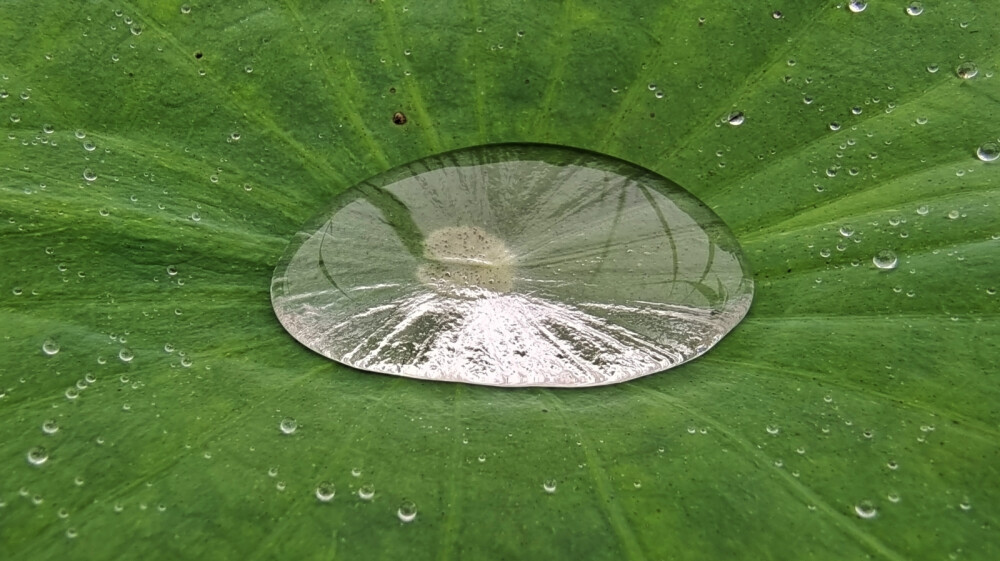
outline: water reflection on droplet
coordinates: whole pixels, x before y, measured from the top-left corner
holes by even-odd
[[[549,494],[555,493],[557,488],[557,481],[554,479],[548,479],[543,482],[542,486],[544,491]]]
[[[959,78],[966,79],[970,79],[975,77],[978,73],[978,67],[975,63],[968,61],[959,65],[956,70],[956,74]]]

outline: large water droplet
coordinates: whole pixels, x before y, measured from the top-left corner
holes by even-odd
[[[417,514],[417,507],[412,501],[404,500],[397,511],[397,515],[400,521],[407,523],[412,522],[415,518]]]
[[[864,11],[867,7],[867,2],[863,0],[851,0],[848,5],[848,7],[851,12],[858,13]]]
[[[919,1],[910,2],[905,9],[906,13],[911,16],[918,16],[922,14],[924,10],[923,4]]]
[[[26,458],[30,465],[39,466],[45,463],[49,458],[47,450],[43,447],[38,446],[31,449],[27,452]]]
[[[332,501],[335,495],[335,484],[328,482],[322,482],[315,488],[315,495],[318,500],[325,503]]]
[[[898,263],[898,259],[895,253],[890,250],[881,250],[873,258],[873,262],[876,267],[883,270],[890,270],[895,269]]]
[[[865,519],[873,519],[877,514],[877,509],[871,501],[865,500],[856,504],[854,510],[858,517]]]
[[[46,339],[42,345],[42,349],[45,354],[51,356],[56,354],[59,352],[60,348],[59,344],[55,340],[51,339]]]
[[[753,281],[737,241],[718,217],[681,187],[647,170],[606,156],[547,146],[503,145],[457,151],[408,164],[369,180],[337,197],[330,208],[304,226],[276,267],[271,293],[274,310],[287,331],[308,347],[332,359],[361,369],[419,378],[514,386],[585,386],[620,382],[669,368],[707,352],[744,317],[752,299]]]
[[[986,142],[977,149],[977,156],[981,161],[990,162],[997,160],[1000,155],[1000,144],[993,142]]]
[[[978,73],[978,68],[976,64],[970,61],[962,63],[956,70],[956,75],[963,79],[970,79],[975,77]]]
[[[296,420],[290,417],[285,417],[280,421],[279,426],[280,431],[284,434],[293,434],[297,429],[298,425]]]

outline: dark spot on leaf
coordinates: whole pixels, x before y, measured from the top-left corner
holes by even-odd
[[[203,53],[200,51],[198,51],[194,53],[194,57],[197,59],[201,59],[203,57]]]
[[[407,118],[404,113],[400,112],[396,112],[392,118],[392,122],[397,125],[403,125],[407,123]]]
[[[531,83],[530,82],[530,79],[525,79],[524,83],[527,84]]]
[[[389,89],[389,93],[391,94],[395,94],[396,92],[396,88],[392,87]]]
[[[650,115],[651,118],[655,118],[655,113],[651,112]]]

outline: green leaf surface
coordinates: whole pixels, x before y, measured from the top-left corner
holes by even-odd
[[[980,162],[975,150],[1000,136],[997,77],[1000,4],[968,0],[926,1],[923,15],[907,16],[903,0],[871,0],[862,13],[830,1],[790,2],[775,19],[773,3],[604,1],[522,2],[357,0],[333,2],[67,2],[14,0],[0,7],[0,446],[0,559],[707,559],[996,559],[1000,554],[1000,387],[995,380],[1000,354],[999,162]],[[298,228],[338,193],[393,166],[448,150],[497,142],[544,142],[598,151],[650,168],[688,188],[733,227],[755,272],[757,296],[746,320],[708,354],[681,367],[626,384],[585,390],[506,390],[391,378],[341,367],[297,344],[276,321],[268,298],[273,267]],[[871,260],[882,249],[896,252],[898,268],[879,271]],[[320,503],[313,492],[325,480],[337,485],[334,500]],[[417,504],[413,522],[401,523],[396,511],[405,500]],[[963,80],[955,70],[971,60],[977,76]],[[278,430],[285,416],[298,420],[294,434]],[[721,121],[734,111],[746,115],[739,127]],[[357,497],[362,484],[375,487],[372,501]]]

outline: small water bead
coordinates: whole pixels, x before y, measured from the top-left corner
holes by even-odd
[[[230,135],[230,139],[235,142],[235,141],[239,141],[241,138],[241,133],[237,132],[232,132]]]
[[[935,73],[940,69],[939,65],[935,64],[931,64],[926,67],[927,71],[930,73]]]
[[[743,124],[745,120],[745,116],[743,112],[737,111],[729,114],[726,118],[726,122],[732,126],[738,126]]]
[[[856,504],[854,509],[857,516],[863,519],[871,519],[877,516],[877,509],[871,501],[865,500]]]
[[[49,458],[47,450],[43,447],[38,446],[31,449],[27,452],[26,457],[28,463],[34,466],[39,466],[45,463]]]
[[[846,238],[850,237],[854,234],[855,230],[849,225],[842,225],[839,229],[840,235]]]
[[[659,90],[654,94],[657,99],[662,99],[664,96],[665,95],[663,91]]]
[[[971,502],[967,499],[965,499],[959,504],[959,508],[964,511],[968,511],[972,509],[972,507]]]
[[[334,484],[329,482],[322,482],[315,488],[315,496],[320,502],[327,503],[333,500],[336,490]]]
[[[851,110],[852,114],[856,115],[860,115],[863,111],[863,109],[859,106],[853,106]]]
[[[59,352],[60,348],[59,344],[55,340],[51,339],[46,339],[42,345],[42,350],[46,355],[51,356],[56,354]]]
[[[58,423],[54,420],[47,420],[42,423],[41,427],[43,432],[50,435],[58,432],[59,428]]]
[[[924,8],[921,2],[915,2],[910,3],[905,9],[906,13],[911,16],[918,16],[922,14],[924,10]]]
[[[374,498],[375,492],[374,487],[370,484],[363,484],[358,490],[357,494],[360,499],[366,501],[370,501]]]
[[[960,216],[960,212],[957,210],[952,210],[947,213],[947,218],[954,220],[954,219],[958,219]]]
[[[93,171],[89,169],[85,169],[83,172],[83,178],[88,182],[92,182],[97,179],[97,175]]]
[[[284,491],[286,488],[286,483],[283,481],[278,481],[275,486],[275,488],[279,491]]]
[[[66,390],[64,394],[66,398],[70,400],[76,400],[79,396],[79,391],[75,387],[71,387]]]
[[[839,122],[831,122],[829,125],[829,129],[832,131],[836,131],[840,130],[841,126]]]
[[[480,454],[477,459],[479,461],[477,462],[483,463],[486,461],[487,457],[488,456],[484,453],[485,454]]]
[[[201,216],[199,212],[193,212],[190,216],[190,220],[197,222],[201,220]]]
[[[900,500],[900,496],[896,493],[892,492],[888,494],[887,495],[887,499],[892,503],[898,503]]]
[[[898,264],[898,259],[895,253],[890,250],[882,250],[875,255],[872,260],[874,264],[878,269],[885,270],[894,270]]]
[[[997,160],[1000,155],[1000,144],[993,142],[988,142],[981,145],[977,150],[976,154],[979,159],[984,162],[991,162]]]
[[[134,352],[128,348],[122,347],[119,352],[118,356],[121,361],[127,363],[131,362],[134,358]]]
[[[180,13],[185,14],[190,14],[191,10],[191,6],[187,4],[183,4],[180,8]]]
[[[962,64],[958,66],[956,70],[956,74],[959,78],[966,79],[971,79],[975,77],[978,73],[978,68],[976,64],[970,61]]]
[[[831,254],[830,250],[826,248],[820,250],[819,255],[823,258],[829,258]]]
[[[779,434],[780,430],[781,429],[777,426],[773,425],[767,425],[766,428],[766,432],[771,435],[775,435]]]
[[[295,433],[297,429],[298,425],[296,420],[290,417],[285,417],[280,421],[279,425],[280,431],[284,434],[289,435]]]
[[[175,266],[171,266],[166,267],[166,271],[169,276],[173,276],[177,275],[178,271]]]
[[[405,500],[400,506],[397,511],[397,516],[401,522],[406,523],[412,522],[416,518],[417,512],[416,504],[411,501]]]
[[[360,477],[362,474],[362,469],[356,467],[351,469],[351,475],[354,477]]]
[[[68,528],[65,533],[66,537],[70,539],[74,539],[78,537],[78,533],[76,529],[74,528]]]
[[[849,10],[854,13],[859,13],[864,11],[867,7],[867,2],[863,0],[851,0],[848,4]]]

